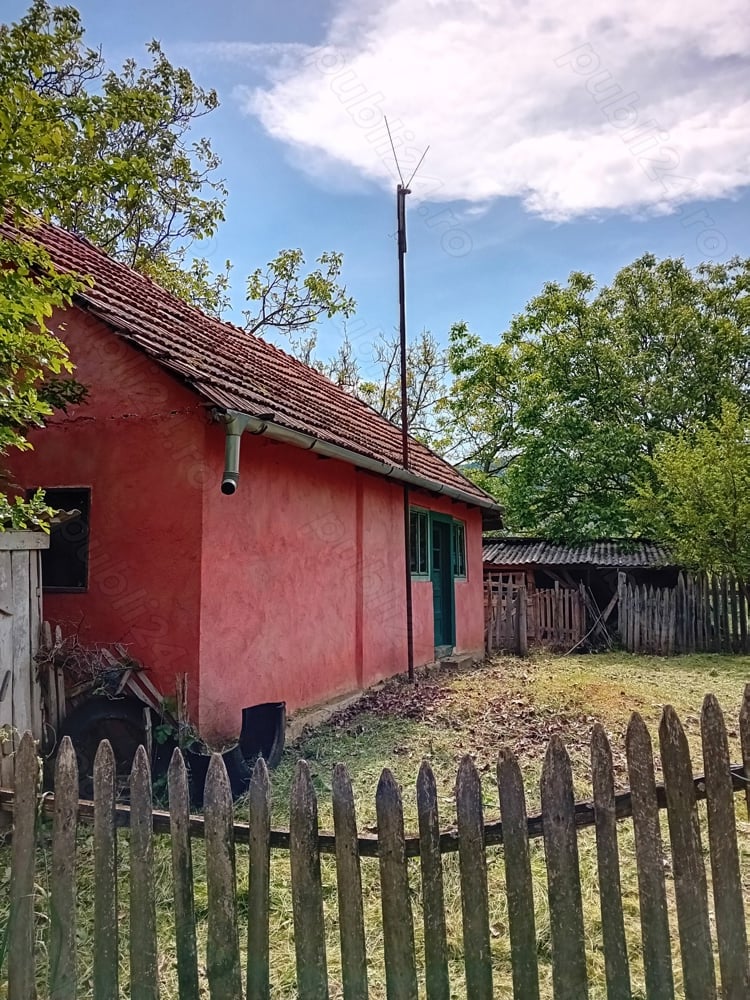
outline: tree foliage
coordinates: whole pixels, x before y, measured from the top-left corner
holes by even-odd
[[[20,238],[0,230],[0,340],[0,455],[6,454],[9,448],[29,448],[26,433],[28,426],[42,424],[55,405],[64,407],[69,400],[80,397],[81,389],[69,376],[72,368],[65,345],[47,329],[47,321],[54,308],[66,305],[82,284],[75,276],[58,274],[45,251],[28,238]],[[34,155],[53,160],[59,147],[60,135],[39,113],[39,98],[29,87],[0,87],[0,205],[5,209],[5,221],[21,228],[32,223],[22,209],[39,209],[30,181],[36,168]],[[0,530],[7,526],[24,528],[46,523],[49,512],[39,496],[26,503],[22,498],[11,503],[0,491]]]
[[[698,427],[694,433],[684,432],[661,441],[649,462],[653,473],[652,479],[641,484],[632,504],[644,532],[668,545],[678,562],[694,568],[722,573],[731,573],[746,582],[750,582],[750,423],[735,403],[727,403],[719,417]]]
[[[343,254],[325,251],[317,260],[318,267],[303,277],[301,271],[305,264],[303,252],[299,249],[282,250],[275,259],[269,262],[265,271],[258,267],[247,279],[247,299],[258,304],[256,310],[246,310],[245,315],[247,331],[255,336],[265,329],[274,328],[287,336],[296,356],[310,365],[317,338],[314,325],[322,317],[331,318],[339,313],[348,318],[355,309],[355,301],[347,295],[345,286],[338,284],[343,262]]]
[[[18,205],[41,211],[68,230],[84,236],[117,259],[153,277],[179,295],[188,283],[190,296],[207,308],[215,307],[223,289],[204,260],[196,269],[185,262],[192,243],[213,235],[224,216],[225,186],[215,175],[220,164],[207,139],[191,139],[193,126],[218,105],[217,93],[197,87],[187,70],[173,67],[155,40],[148,45],[149,64],[142,68],[129,58],[119,72],[107,68],[100,50],[87,46],[79,12],[70,6],[55,7],[42,0],[34,0],[25,16],[13,24],[0,26],[0,91],[12,98],[3,127],[13,131],[17,115],[31,114],[48,135],[44,145],[17,143],[14,159],[6,164],[11,195]]]
[[[719,416],[723,402],[735,403],[744,413],[748,406],[750,261],[734,260],[727,265],[705,264],[692,271],[682,261],[645,255],[619,272],[610,285],[597,289],[591,276],[574,272],[566,285],[548,283],[494,345],[484,344],[461,323],[453,327],[449,355],[455,381],[449,405],[464,458],[505,503],[507,524],[513,529],[571,542],[605,536],[629,536],[640,530],[630,501],[641,484],[650,482],[655,472],[649,461],[663,441]]]

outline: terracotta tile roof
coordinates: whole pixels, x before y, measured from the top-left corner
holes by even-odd
[[[521,538],[489,539],[485,537],[483,548],[483,559],[486,564],[500,565],[557,565],[586,564],[599,567],[628,568],[656,568],[676,565],[668,552],[663,546],[645,540],[599,540],[578,546],[565,546],[539,539]]]
[[[256,416],[273,413],[273,422],[402,469],[400,430],[381,415],[316,372],[263,339],[249,335],[239,327],[207,316],[180,300],[149,279],[113,259],[86,240],[44,222],[31,232],[31,237],[44,245],[58,268],[92,276],[95,284],[78,298],[79,303],[112,326],[119,333],[179,377],[212,404]],[[412,439],[410,451],[410,470],[418,475],[459,490],[486,505],[490,496],[425,446]],[[13,239],[14,231],[6,224],[0,224],[0,232]]]

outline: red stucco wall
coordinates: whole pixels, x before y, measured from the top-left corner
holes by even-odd
[[[188,672],[191,701],[197,706],[201,512],[202,486],[200,479],[205,412],[196,396],[171,379],[154,363],[115,336],[97,320],[76,308],[66,312],[64,329],[58,321],[51,323],[68,345],[76,367],[75,377],[90,387],[87,402],[52,420],[44,431],[31,433],[34,451],[9,456],[13,474],[18,486],[91,486],[89,584],[88,593],[45,593],[44,617],[62,627],[65,635],[77,631],[82,642],[125,643],[133,654],[154,669],[155,681],[166,695],[174,694],[174,673]]]
[[[218,737],[227,725],[227,708],[283,699],[291,711],[352,692],[406,669],[403,543],[403,491],[401,486],[309,452],[249,435],[242,436],[239,491],[228,498],[217,490],[223,466],[224,431],[217,426],[208,431],[207,465],[212,469],[204,495],[201,627],[201,731]],[[467,581],[456,581],[457,650],[481,650],[483,643],[481,515],[464,505],[418,493],[411,502],[467,520]],[[414,581],[415,664],[421,665],[434,659],[432,592],[431,583]]]
[[[201,699],[199,720],[201,732],[217,735],[225,730],[227,707],[238,708],[267,701],[286,701],[290,709],[318,702],[356,688],[356,570],[357,476],[352,466],[318,459],[310,453],[248,435],[242,438],[239,488],[233,496],[224,496],[219,489],[224,453],[224,430],[219,427],[210,429],[207,458],[214,474],[204,493],[201,629]]]
[[[90,577],[88,593],[44,595],[45,616],[68,632],[78,630],[83,642],[122,642],[154,671],[154,681],[165,695],[173,695],[175,673],[188,672],[191,711],[205,739],[227,739],[238,736],[243,706],[285,700],[292,711],[350,693],[406,669],[403,543],[403,490],[400,485],[306,451],[247,434],[242,437],[240,488],[227,498],[219,490],[224,457],[224,427],[210,422],[199,398],[89,315],[73,308],[59,332],[70,348],[78,379],[90,386],[89,400],[32,435],[35,451],[13,456],[13,469],[19,486],[87,486],[92,488]],[[468,579],[455,584],[457,650],[481,651],[483,640],[481,515],[478,510],[415,491],[411,503],[466,520]],[[415,663],[421,666],[434,658],[432,591],[430,582],[413,581]]]

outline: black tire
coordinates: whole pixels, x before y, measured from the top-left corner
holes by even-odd
[[[279,764],[285,747],[286,727],[286,707],[284,702],[266,703],[243,709],[243,722],[240,737],[240,745],[244,758],[252,765],[260,755],[264,758],[269,768],[274,768]]]
[[[116,790],[118,800],[123,801],[128,799],[128,781],[134,757],[139,745],[145,745],[146,737],[144,718],[145,704],[133,698],[110,698],[99,696],[82,703],[67,716],[61,728],[60,737],[69,736],[75,749],[79,772],[79,793],[81,798],[93,799],[93,771],[95,755],[101,740],[108,739],[112,747],[116,764]]]
[[[183,754],[188,771],[191,806],[198,809],[202,808],[204,799],[204,792],[207,773],[211,758],[211,752],[204,747],[200,746],[184,750]],[[238,798],[247,792],[252,774],[251,768],[244,758],[239,744],[224,752],[222,756],[226,769],[233,798]]]

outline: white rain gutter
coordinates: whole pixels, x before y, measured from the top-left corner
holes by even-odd
[[[236,493],[239,477],[240,436],[245,431],[255,435],[265,435],[271,439],[314,452],[324,457],[339,460],[376,474],[477,507],[502,513],[502,508],[493,500],[476,496],[460,489],[363,455],[355,451],[323,441],[315,436],[287,428],[274,422],[261,419],[231,409],[214,411],[216,418],[226,423],[225,470],[222,478],[221,491],[227,495]]]

